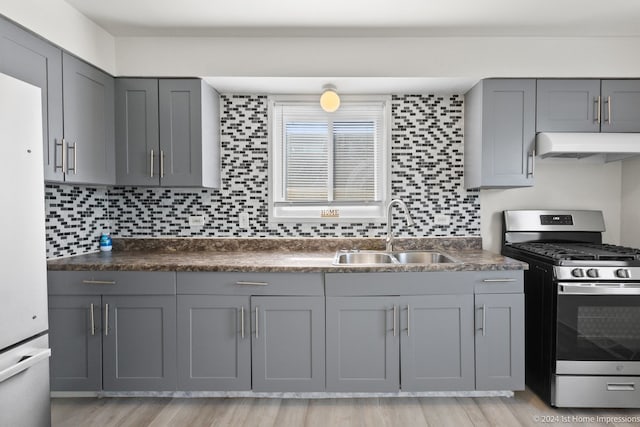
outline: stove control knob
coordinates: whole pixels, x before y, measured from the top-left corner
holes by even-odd
[[[583,269],[579,268],[576,268],[571,271],[571,274],[573,277],[580,278],[584,277],[584,273]]]
[[[615,276],[619,278],[623,278],[627,279],[630,278],[630,273],[628,269],[617,269],[615,272]]]
[[[591,278],[595,278],[599,277],[599,274],[597,269],[591,268],[592,269],[588,269],[586,273],[587,273],[587,276]]]

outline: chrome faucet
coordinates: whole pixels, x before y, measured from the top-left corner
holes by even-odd
[[[386,248],[386,252],[391,252],[393,248],[393,244],[392,223],[392,205],[397,204],[403,208],[406,222],[408,226],[412,226],[416,224],[411,217],[408,209],[406,205],[402,200],[398,199],[392,199],[388,205],[387,210],[387,227]]]

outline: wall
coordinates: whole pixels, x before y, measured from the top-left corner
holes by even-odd
[[[0,13],[12,20],[38,34],[42,37],[102,69],[112,74],[116,73],[115,58],[115,42],[113,37],[103,29],[91,21],[63,0],[1,0],[0,5]]]
[[[622,184],[621,197],[622,201],[621,232],[621,244],[634,247],[640,247],[640,157],[636,157],[622,162]]]
[[[510,209],[594,209],[603,211],[607,230],[603,235],[603,239],[606,243],[621,244],[621,229],[620,225],[621,211],[620,193],[621,189],[621,173],[622,167],[620,162],[604,163],[591,159],[574,160],[570,159],[544,159],[537,158],[535,182],[534,187],[499,190],[481,190],[480,194],[481,216],[482,220],[481,233],[484,248],[494,252],[500,252],[502,235],[502,211]]]
[[[222,185],[221,190],[119,187],[108,188],[105,201],[100,191],[82,187],[52,186],[47,212],[48,256],[55,257],[96,250],[100,230],[111,227],[113,237],[165,236],[266,237],[382,237],[386,231],[386,223],[316,224],[268,224],[267,218],[268,170],[267,97],[259,95],[222,95],[221,100]],[[394,95],[392,99],[392,164],[391,168],[392,196],[403,199],[409,207],[417,225],[408,229],[399,216],[395,215],[394,232],[401,236],[478,236],[480,231],[478,192],[463,190],[462,95]],[[250,214],[250,228],[244,231],[238,227],[238,215],[242,210]],[[205,226],[189,227],[188,215],[205,215]],[[451,217],[451,225],[434,225],[434,214],[443,214]],[[66,242],[56,247],[52,246],[54,242]],[[74,239],[78,241],[78,248],[71,244]],[[108,203],[108,216],[103,213]],[[87,219],[87,225],[81,219],[84,215]]]

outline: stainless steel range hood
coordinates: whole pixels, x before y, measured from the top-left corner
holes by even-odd
[[[543,158],[552,157],[575,158],[582,158],[595,155],[604,155],[606,161],[616,161],[631,157],[640,155],[640,133],[587,133],[555,132],[543,132],[536,135],[536,153]]]

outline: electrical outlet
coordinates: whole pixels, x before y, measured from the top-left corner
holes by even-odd
[[[450,217],[447,215],[440,214],[436,214],[434,217],[434,221],[435,225],[449,225],[450,223]]]
[[[193,216],[189,216],[189,226],[203,226],[204,224],[204,216],[202,215],[191,215]]]
[[[249,216],[248,212],[241,212],[239,215],[239,227],[243,229],[248,229],[249,227]]]

